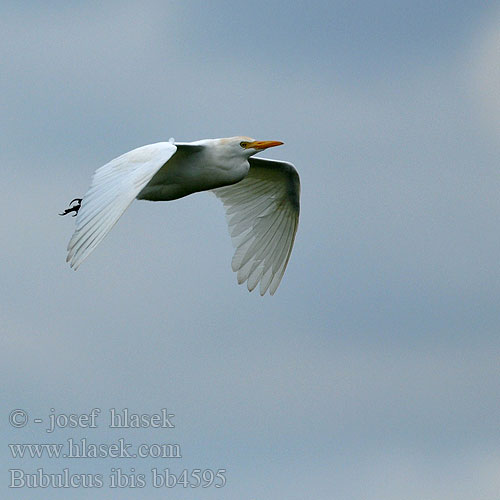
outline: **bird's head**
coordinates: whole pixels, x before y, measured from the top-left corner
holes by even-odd
[[[221,143],[232,150],[235,155],[249,157],[259,152],[271,147],[282,145],[284,142],[276,141],[257,141],[251,138],[243,136],[238,136],[225,139],[220,139]]]

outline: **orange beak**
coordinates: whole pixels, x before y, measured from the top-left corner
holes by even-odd
[[[259,150],[264,150],[268,148],[278,146],[283,144],[283,142],[277,141],[252,141],[254,142],[249,142],[245,147],[245,149],[249,149],[251,148]]]

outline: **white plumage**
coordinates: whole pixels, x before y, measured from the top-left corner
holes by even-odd
[[[252,291],[259,283],[261,296],[269,290],[271,296],[277,290],[290,256],[298,224],[300,187],[299,177],[292,163],[253,157],[254,153],[283,143],[275,141],[256,141],[242,136],[225,139],[210,139],[188,143],[164,142],[143,146],[118,157],[97,170],[78,210],[75,231],[68,245],[67,261],[76,270],[111,229],[135,198],[159,201],[174,200],[198,191],[212,190],[223,202],[233,243],[236,248],[231,267],[237,273],[238,283],[247,282],[248,291]]]

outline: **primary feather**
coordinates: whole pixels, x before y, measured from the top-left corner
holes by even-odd
[[[250,167],[248,175],[241,181],[234,185],[214,190],[215,194],[221,199],[224,205],[230,233],[236,250],[232,262],[232,268],[237,274],[239,284],[247,282],[248,291],[252,291],[260,281],[260,292],[263,296],[269,288],[271,296],[275,293],[282,278],[291,253],[298,225],[299,211],[300,184],[298,174],[291,163],[258,158],[249,158]]]

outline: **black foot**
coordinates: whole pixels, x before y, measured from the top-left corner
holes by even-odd
[[[74,218],[78,213],[78,212],[81,207],[81,203],[82,199],[78,198],[74,199],[70,202],[70,208],[64,209],[66,210],[58,215],[62,216],[66,215],[72,212],[75,212],[73,216]],[[77,202],[77,204],[73,206],[71,206],[74,202]]]

